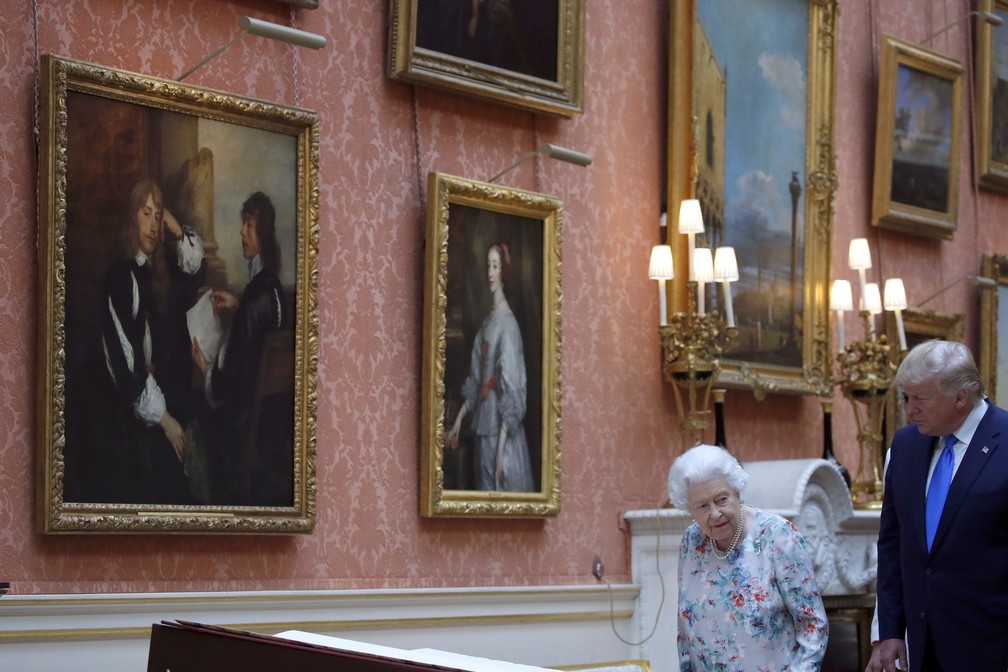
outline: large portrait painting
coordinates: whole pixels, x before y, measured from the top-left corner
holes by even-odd
[[[583,110],[584,34],[585,0],[390,0],[388,75],[393,78],[552,115],[570,117]]]
[[[531,517],[555,515],[559,510],[561,292],[560,275],[562,204],[553,197],[432,172],[429,180],[423,358],[421,513],[426,516]]]
[[[672,64],[669,99],[677,101],[670,112],[669,213],[676,213],[683,198],[698,198],[706,227],[702,242],[711,248],[732,245],[737,251],[740,278],[732,288],[739,339],[722,358],[719,385],[751,388],[759,398],[767,392],[820,392],[828,388],[829,362],[827,287],[829,271],[832,200],[836,187],[833,147],[834,53],[837,10],[836,1],[782,0],[675,0],[672,4]],[[680,267],[687,265],[683,237],[671,226],[668,234]],[[672,310],[685,310],[684,274],[677,274]],[[723,310],[720,292],[710,292],[708,305]]]
[[[310,532],[314,524],[314,445],[317,344],[318,120],[314,113],[51,56],[44,58],[39,196],[39,243],[38,520],[42,532]]]
[[[891,37],[886,37],[883,46],[878,98],[879,102],[875,152],[873,202],[873,223],[879,227],[934,238],[952,239],[957,223],[960,155],[961,93],[961,66],[958,61]]]
[[[1008,0],[979,0],[976,28],[976,96],[977,124],[976,152],[980,184],[987,188],[1008,193],[1008,27],[1004,27],[1008,18]],[[1000,19],[999,28],[984,20],[985,12],[995,15]]]

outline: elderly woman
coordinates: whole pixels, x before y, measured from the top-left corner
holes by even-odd
[[[736,459],[720,447],[699,444],[679,457],[671,467],[668,483],[670,502],[693,515],[694,522],[683,533],[679,560],[678,651],[681,672],[713,670],[782,670],[809,672],[819,671],[827,643],[828,623],[805,542],[795,526],[784,518],[742,503],[741,494],[749,478]]]

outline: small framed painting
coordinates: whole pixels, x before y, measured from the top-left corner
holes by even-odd
[[[583,110],[584,36],[585,0],[491,0],[440,2],[424,0],[390,0],[388,75],[396,79],[555,116],[570,117]]]
[[[957,223],[959,172],[961,163],[960,130],[962,111],[961,77],[963,69],[957,60],[887,36],[883,48],[878,100],[873,197],[873,224],[883,228],[933,238],[952,239]]]

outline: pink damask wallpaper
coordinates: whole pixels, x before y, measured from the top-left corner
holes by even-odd
[[[668,0],[587,0],[584,113],[569,120],[553,119],[391,81],[384,76],[386,3],[323,0],[318,10],[296,10],[267,0],[81,0],[74,2],[0,0],[0,267],[0,529],[0,576],[19,594],[212,590],[393,588],[474,585],[539,585],[592,582],[590,562],[599,553],[612,581],[629,581],[628,538],[620,522],[623,510],[658,506],[678,440],[674,400],[659,372],[657,291],[645,272],[650,247],[659,241],[658,218],[664,192]],[[327,35],[330,44],[319,52],[248,38],[190,76],[186,82],[317,110],[321,118],[320,348],[318,430],[318,522],[314,535],[289,538],[197,536],[41,536],[34,531],[36,298],[36,149],[33,136],[38,53],[50,53],[171,79],[232,37],[243,14]],[[595,157],[589,169],[547,160],[526,164],[506,177],[507,184],[554,194],[564,201],[562,513],[552,520],[425,520],[418,515],[425,174],[431,170],[484,179],[544,141],[574,148]],[[845,265],[846,239],[871,234],[882,248],[883,272],[923,280],[938,267],[950,282],[998,242],[977,224],[1004,210],[1003,199],[970,192],[971,171],[963,171],[960,232],[950,244],[869,232],[877,31],[919,30],[920,13],[909,0],[845,4],[839,29],[838,172],[834,265]],[[747,391],[728,393],[727,437],[742,460],[819,456],[821,449],[821,416],[817,399],[772,396],[757,403]],[[850,415],[839,402],[834,431],[841,460],[851,461],[855,450]],[[928,21],[943,26],[942,2],[929,0]],[[966,307],[968,340],[975,345],[976,308]]]

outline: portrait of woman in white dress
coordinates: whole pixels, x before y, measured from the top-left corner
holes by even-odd
[[[475,490],[531,492],[535,489],[528,442],[524,426],[527,406],[527,372],[520,327],[505,293],[505,282],[511,267],[510,249],[506,243],[493,243],[486,252],[486,281],[492,300],[492,308],[483,321],[472,345],[468,371],[461,390],[462,401],[452,423],[444,435],[445,448],[457,451],[464,421],[468,417],[474,438]]]

